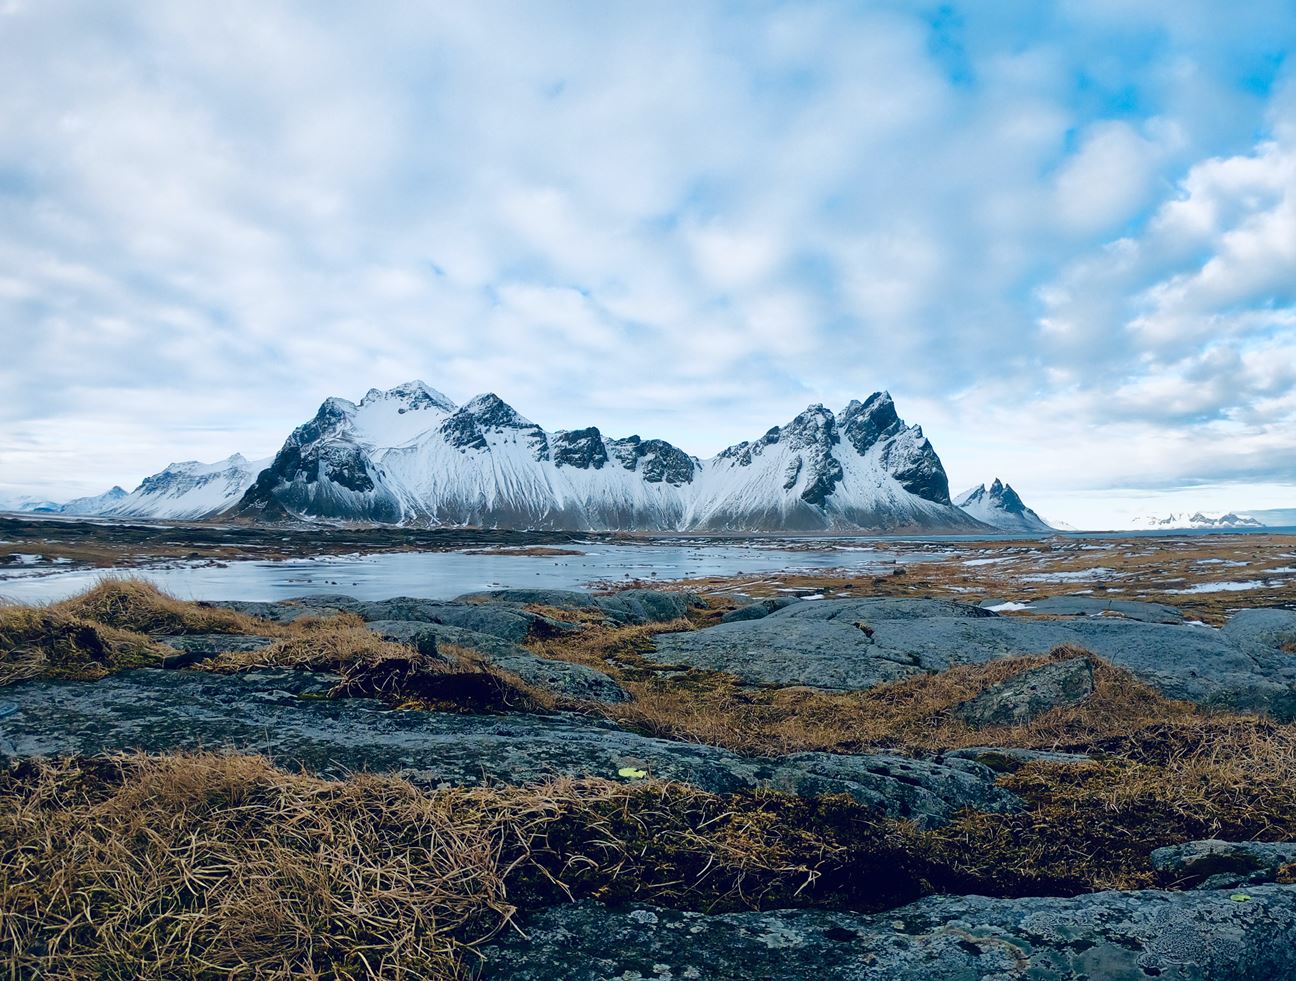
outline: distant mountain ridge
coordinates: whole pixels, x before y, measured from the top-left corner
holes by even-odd
[[[1257,528],[1266,527],[1265,523],[1253,517],[1241,516],[1232,512],[1216,515],[1207,515],[1201,512],[1178,512],[1163,516],[1145,516],[1133,519],[1130,526],[1131,530],[1157,530],[1231,528]]]
[[[944,466],[920,427],[901,420],[890,394],[880,391],[835,413],[815,403],[786,423],[702,461],[662,439],[606,436],[596,427],[550,433],[490,392],[460,405],[418,380],[386,390],[372,389],[357,403],[337,396],[326,399],[312,418],[295,429],[272,460],[250,461],[238,454],[216,464],[174,463],[104,509],[107,515],[164,518],[232,517],[258,521],[305,520],[433,526],[476,526],[590,531],[775,532],[978,532],[989,524],[951,500]]]
[[[983,484],[968,490],[955,499],[955,505],[978,520],[1004,531],[1046,532],[1054,529],[1025,504],[1013,488],[996,477],[988,488]]]

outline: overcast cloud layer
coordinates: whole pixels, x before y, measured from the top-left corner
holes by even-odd
[[[66,497],[134,483],[174,459],[267,455],[326,398],[420,377],[457,400],[492,389],[542,425],[660,436],[704,457],[821,401],[833,408],[883,387],[929,432],[957,488],[1002,475],[1045,515],[1091,526],[1113,511],[1296,506],[1296,58],[1296,13],[1289,0],[1230,4],[1200,0],[826,4],[379,4],[0,1],[0,493]]]

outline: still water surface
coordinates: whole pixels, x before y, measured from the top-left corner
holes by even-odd
[[[870,546],[826,543],[820,548],[794,550],[747,545],[691,544],[587,545],[582,555],[545,557],[464,552],[408,552],[277,561],[234,561],[221,565],[179,564],[127,573],[147,578],[175,596],[190,599],[273,600],[312,594],[342,593],[361,599],[381,599],[401,595],[442,600],[480,589],[527,587],[578,589],[598,581],[636,579],[665,581],[707,576],[761,575],[799,570],[842,568],[863,573],[888,571],[893,565],[939,558],[949,553],[940,551],[903,555]],[[123,574],[104,569],[38,574],[36,569],[17,571],[0,578],[0,597],[21,602],[53,601],[75,594],[107,575]]]

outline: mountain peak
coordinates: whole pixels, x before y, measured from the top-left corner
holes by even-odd
[[[1051,527],[1031,509],[1011,486],[996,477],[988,487],[984,484],[977,485],[957,497],[954,504],[983,522],[1006,531],[1048,531]]]
[[[359,404],[363,407],[380,402],[393,401],[399,402],[407,409],[418,409],[431,408],[446,412],[453,412],[458,407],[446,396],[421,380],[415,379],[398,385],[386,391],[371,387]]]
[[[498,428],[534,428],[534,423],[522,416],[511,406],[494,393],[489,392],[476,396],[464,405],[460,411],[475,416],[480,425]]]

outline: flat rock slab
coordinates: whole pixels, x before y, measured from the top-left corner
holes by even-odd
[[[1184,621],[1183,613],[1175,607],[1163,604],[1085,596],[1066,596],[1029,601],[1024,612],[1063,616],[1093,616],[1114,615],[1141,622],[1168,624],[1178,624]]]
[[[758,600],[729,611],[721,617],[721,622],[726,623],[760,619],[794,604],[802,601],[795,598],[781,597]]]
[[[694,632],[660,635],[647,656],[655,661],[731,673],[745,683],[860,691],[894,679],[1008,656],[1046,653],[1061,643],[1083,648],[1125,668],[1170,696],[1205,704],[1270,712],[1280,718],[1296,718],[1296,658],[1272,644],[1286,636],[1276,618],[1267,617],[1263,628],[1216,630],[1200,626],[1145,623],[1110,617],[1069,620],[1037,620],[997,616],[975,607],[960,607],[956,615],[943,615],[940,608],[960,606],[943,600],[885,600],[801,603],[754,621],[733,622]]]
[[[540,689],[570,699],[610,703],[626,701],[631,696],[607,674],[588,666],[539,657],[526,649],[495,636],[444,624],[415,621],[372,621],[366,625],[383,638],[409,644],[425,654],[430,647],[441,660],[448,660],[442,646],[454,645],[474,651],[498,668],[512,673]]]
[[[485,950],[484,978],[493,981],[604,981],[608,979],[696,979],[738,981],[757,978],[829,981],[1039,981],[1043,979],[1105,981],[1224,981],[1268,981],[1296,977],[1296,887],[1269,885],[1246,890],[1247,901],[1233,901],[1231,892],[1107,892],[1072,898],[995,899],[978,897],[930,897],[874,916],[812,909],[714,915],[649,908],[609,909],[588,901],[553,908],[520,922],[523,935],[510,931]]]
[[[266,754],[283,765],[300,764],[323,775],[338,776],[353,771],[396,772],[423,786],[535,783],[556,776],[616,778],[623,767],[643,770],[653,777],[682,781],[716,793],[736,792],[765,786],[807,796],[843,792],[890,815],[936,824],[963,807],[1007,811],[1020,805],[1016,798],[994,785],[994,771],[970,760],[935,762],[895,757],[804,754],[782,759],[746,758],[719,748],[640,736],[581,716],[481,715],[389,710],[376,700],[319,698],[336,680],[327,675],[278,669],[227,676],[203,672],[142,669],[122,672],[97,682],[29,681],[6,687],[4,696],[19,710],[0,721],[0,751],[11,757],[87,754],[130,750],[225,749]]]

